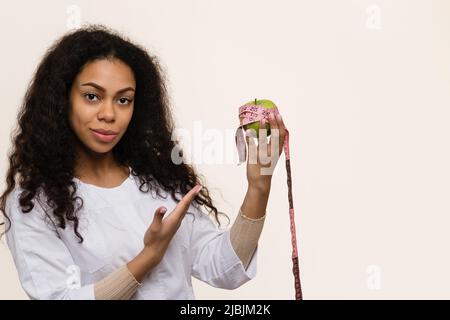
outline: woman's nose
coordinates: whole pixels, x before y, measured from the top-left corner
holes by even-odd
[[[109,121],[115,120],[114,119],[114,115],[115,117],[113,102],[110,100],[104,100],[104,102],[102,104],[98,114],[99,119],[103,119]]]

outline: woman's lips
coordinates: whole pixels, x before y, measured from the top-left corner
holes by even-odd
[[[105,135],[107,134],[102,134],[96,131],[91,129],[91,131],[96,138],[101,141],[106,142],[110,142],[114,140],[117,135],[118,134],[111,134]]]

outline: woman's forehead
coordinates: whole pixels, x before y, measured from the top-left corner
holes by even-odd
[[[77,76],[75,80],[76,84],[80,86],[86,83],[94,83],[108,90],[119,90],[128,87],[135,87],[135,80],[133,72],[131,68],[120,60],[116,59],[102,59],[90,62],[86,64]]]

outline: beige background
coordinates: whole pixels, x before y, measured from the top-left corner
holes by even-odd
[[[450,1],[427,0],[253,1],[136,1],[17,1],[2,1],[0,28],[2,42],[0,84],[2,95],[0,123],[0,169],[3,189],[10,130],[15,122],[19,104],[36,66],[48,46],[76,22],[76,15],[67,11],[70,5],[78,6],[82,23],[104,23],[125,33],[160,57],[168,73],[170,93],[178,126],[190,130],[198,120],[205,129],[234,130],[237,124],[237,108],[246,101],[256,98],[268,98],[276,102],[291,133],[293,186],[304,295],[306,299],[341,299],[450,298],[449,216],[450,164],[449,138],[450,72]],[[258,273],[254,280],[233,291],[222,290],[194,281],[197,299],[292,299],[294,293],[290,257],[291,251],[284,155],[274,177],[268,208],[268,215],[260,242]],[[212,191],[218,208],[234,219],[243,199],[246,188],[245,167],[224,163],[215,165],[197,164]],[[26,299],[7,248],[0,243],[0,299]],[[228,143],[234,144],[233,136],[227,136]]]

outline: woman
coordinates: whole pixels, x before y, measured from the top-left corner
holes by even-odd
[[[23,289],[31,299],[195,299],[191,282],[191,275],[215,287],[230,289],[237,288],[255,276],[257,245],[264,221],[272,176],[259,174],[263,165],[247,163],[248,189],[238,217],[229,230],[218,230],[212,221],[199,208],[204,205],[220,225],[218,214],[206,187],[201,185],[195,170],[187,164],[174,164],[171,158],[172,150],[182,151],[171,138],[174,129],[162,72],[158,61],[139,46],[106,27],[94,25],[73,31],[65,35],[50,48],[41,62],[27,91],[19,117],[9,161],[6,190],[0,198],[0,209],[5,214],[7,240]],[[284,141],[284,126],[281,119],[270,119],[271,129],[280,129],[280,141]],[[254,143],[247,138],[247,144]]]

